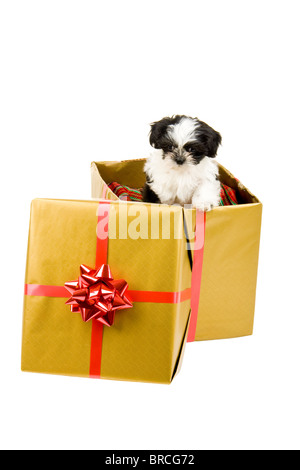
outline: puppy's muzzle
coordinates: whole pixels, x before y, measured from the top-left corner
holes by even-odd
[[[186,159],[183,155],[179,154],[175,154],[173,158],[175,162],[179,165],[183,165],[185,163]]]

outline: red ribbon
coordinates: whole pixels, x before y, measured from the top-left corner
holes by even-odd
[[[133,303],[139,302],[154,303],[166,303],[177,304],[187,300],[191,299],[191,290],[192,289],[188,288],[184,290],[177,292],[146,291],[128,290],[127,292],[128,296]],[[44,297],[69,298],[69,293],[65,286],[54,286],[35,284],[25,284],[25,295],[31,296]]]
[[[187,342],[194,342],[195,340],[196,330],[198,318],[199,307],[201,286],[202,276],[203,260],[204,252],[205,232],[206,222],[206,213],[197,210],[196,215],[196,228],[194,244],[195,245],[193,263],[191,286],[192,295],[191,298],[191,314],[189,330],[187,340]]]

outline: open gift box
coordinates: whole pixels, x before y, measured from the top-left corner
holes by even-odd
[[[202,223],[203,233],[197,234],[204,240],[204,247],[195,249],[193,256],[193,274],[187,273],[186,283],[191,286],[195,294],[192,300],[192,313],[188,341],[220,339],[251,335],[253,331],[257,274],[261,224],[262,206],[261,202],[223,166],[219,165],[221,182],[234,190],[238,204],[218,207],[204,214],[204,222]],[[107,186],[113,182],[117,182],[121,185],[126,185],[132,188],[142,188],[145,182],[144,166],[145,159],[116,162],[92,162],[92,197],[116,201],[119,197]],[[192,208],[193,216],[186,218],[186,232],[195,234],[197,230],[197,219],[196,210]],[[173,206],[159,205],[167,210],[172,211]],[[152,257],[158,256],[153,252]]]
[[[136,203],[128,203],[101,201],[76,201],[37,199],[32,202],[25,287],[22,352],[22,370],[26,371],[76,376],[160,383],[170,383],[180,368],[187,336],[190,316],[191,288],[191,268],[186,246],[184,219],[184,210],[177,206],[171,208],[146,204],[141,218],[145,236],[136,239],[137,225]],[[168,216],[171,237],[164,237],[161,226],[157,222],[161,216]],[[132,231],[128,237],[127,229]]]

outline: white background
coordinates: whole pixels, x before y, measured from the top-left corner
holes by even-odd
[[[300,282],[299,275],[299,42],[299,1],[133,0],[120,1],[0,0],[0,41],[1,275],[1,322],[0,329],[1,393],[0,447],[7,449],[299,449],[300,390],[299,375],[300,314],[299,301]],[[176,113],[197,116],[218,130],[224,139],[217,158],[263,201],[264,208],[254,337],[188,344],[181,373],[170,386],[102,381],[22,373],[20,367],[23,291],[30,202],[35,197],[90,198],[90,162],[94,160],[125,159],[148,156],[149,122]]]

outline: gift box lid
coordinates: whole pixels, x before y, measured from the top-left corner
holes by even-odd
[[[109,202],[100,200],[84,201],[37,199],[32,202],[25,287],[22,354],[22,370],[27,371],[122,380],[170,383],[180,368],[187,334],[190,315],[191,271],[186,248],[182,208],[175,205],[171,212],[170,227],[174,237],[163,239],[163,228],[158,224],[158,234],[155,239],[149,235],[154,226],[153,218],[157,215],[156,222],[165,214],[165,209],[157,206],[154,216],[149,204],[144,206],[144,212],[137,214],[134,203]],[[113,280],[101,275],[100,267],[110,266]],[[131,238],[138,229],[145,230],[144,238]],[[124,307],[123,288],[126,281],[125,295],[133,305]],[[86,321],[95,306],[99,309],[99,314]],[[111,314],[114,321],[112,327],[105,324]],[[74,295],[65,285],[74,286]],[[73,299],[70,306],[66,304],[69,298]]]

